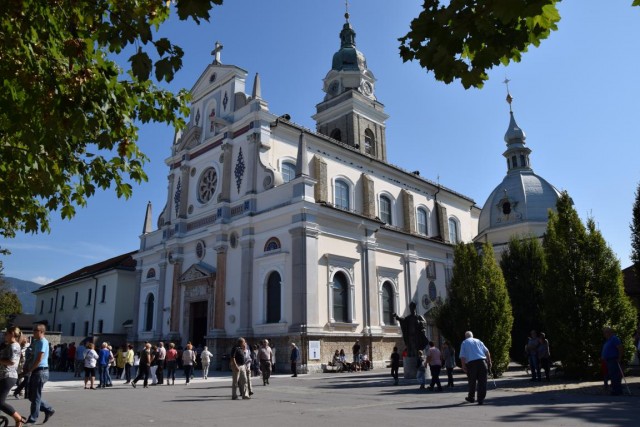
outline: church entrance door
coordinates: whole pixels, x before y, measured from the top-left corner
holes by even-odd
[[[207,317],[208,310],[208,301],[198,301],[190,303],[189,338],[194,346],[194,347],[203,346],[206,344],[204,336],[207,334],[208,316]]]

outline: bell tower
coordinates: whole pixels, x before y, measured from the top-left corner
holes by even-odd
[[[384,105],[377,101],[375,94],[375,84],[376,80],[373,74],[367,67],[365,56],[356,49],[355,38],[356,34],[349,21],[349,14],[345,13],[346,21],[340,33],[341,46],[339,50],[333,56],[332,67],[323,80],[324,100],[316,106],[316,114],[312,117],[316,122],[317,131],[337,141],[355,148],[364,154],[382,161],[386,161],[386,150],[385,121],[389,117],[384,111]]]

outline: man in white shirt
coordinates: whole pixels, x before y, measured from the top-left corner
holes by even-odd
[[[486,346],[480,340],[473,338],[473,334],[470,330],[465,333],[465,339],[461,345],[460,356],[463,371],[468,375],[468,396],[464,399],[470,403],[475,402],[476,386],[477,383],[477,400],[479,405],[482,405],[486,396],[486,389],[488,372],[491,366],[491,358],[490,353]]]

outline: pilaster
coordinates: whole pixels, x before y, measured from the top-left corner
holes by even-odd
[[[318,288],[317,284],[318,276],[318,237],[319,233],[316,224],[306,223],[289,230],[292,240],[292,284],[291,288],[292,296],[292,315],[290,332],[301,332],[305,329],[319,325]]]
[[[182,273],[182,260],[176,260],[173,264],[172,290],[171,305],[170,333],[172,336],[179,335],[180,331],[180,321],[181,317],[180,308],[180,285],[179,280]]]
[[[215,306],[214,329],[223,330],[225,329],[225,324],[226,302],[225,298],[226,290],[226,280],[227,258],[227,245],[220,245],[215,248],[217,255],[217,262],[216,264],[217,272],[215,294]]]

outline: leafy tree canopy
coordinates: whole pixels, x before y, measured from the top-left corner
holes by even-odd
[[[512,61],[519,62],[523,53],[531,46],[537,46],[555,30],[560,19],[557,4],[559,0],[424,0],[423,9],[419,16],[412,21],[409,32],[400,39],[400,55],[404,61],[417,60],[423,68],[433,72],[436,79],[448,84],[459,78],[464,88],[475,87],[480,88],[488,78],[487,71],[497,65],[501,64],[506,65]],[[640,6],[640,0],[633,0],[633,5]]]
[[[3,270],[2,262],[0,260],[0,331],[7,327],[10,316],[22,313],[22,305],[17,294],[12,290],[7,288],[7,284],[4,280],[2,272]]]
[[[99,0],[80,2],[73,0],[25,0],[7,2],[0,10],[0,73],[3,83],[0,94],[0,236],[11,237],[19,230],[30,232],[49,231],[49,212],[60,211],[62,218],[73,218],[76,206],[84,206],[97,189],[107,189],[113,184],[118,197],[129,197],[133,191],[130,183],[147,180],[142,167],[147,157],[137,147],[138,129],[135,123],[160,122],[179,128],[185,126],[182,117],[188,113],[188,96],[186,90],[175,94],[157,86],[160,81],[169,82],[182,65],[183,50],[165,38],[154,39],[154,33],[169,16],[173,2],[153,0]],[[174,6],[179,19],[207,20],[214,4],[222,4],[222,0],[177,0]],[[120,68],[114,57],[128,47],[135,47],[135,53],[128,58],[128,69]]]

